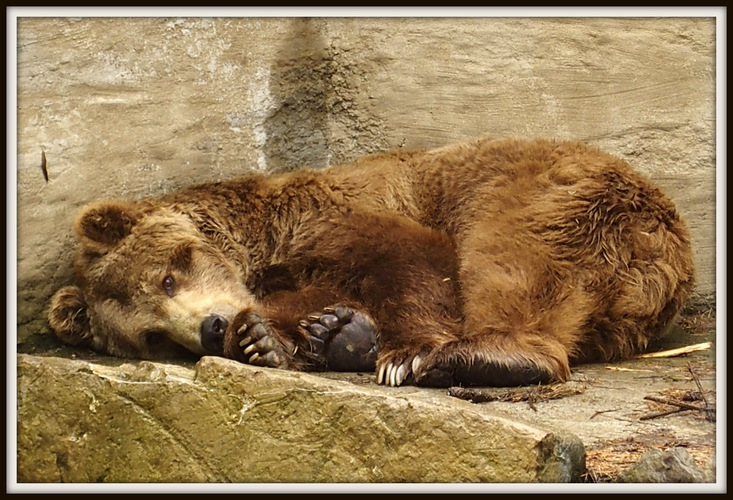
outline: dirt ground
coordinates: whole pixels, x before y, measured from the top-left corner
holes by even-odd
[[[480,403],[490,405],[493,410],[538,426],[565,431],[577,435],[586,445],[586,482],[612,482],[619,472],[637,461],[644,452],[655,447],[664,450],[674,447],[685,447],[701,469],[712,476],[716,449],[716,425],[715,421],[716,383],[715,317],[711,310],[681,318],[678,327],[673,328],[667,336],[650,347],[649,353],[711,342],[711,348],[671,357],[639,358],[616,364],[595,364],[574,368],[571,381],[563,386],[567,396],[548,399],[539,394],[533,401]],[[708,411],[686,409],[682,411],[670,401],[708,409]]]
[[[651,448],[667,449],[673,447],[685,447],[703,471],[711,471],[716,459],[716,365],[715,316],[711,310],[681,318],[679,326],[650,348],[649,353],[710,342],[710,349],[669,357],[636,359],[616,365],[593,365],[577,369],[573,378],[580,381],[585,380],[595,397],[587,402],[598,408],[587,420],[604,420],[604,425],[597,427],[585,425],[576,433],[586,442],[587,480],[593,482],[612,481],[620,471],[637,461],[641,454]],[[668,404],[670,400],[708,409],[704,411],[690,409],[668,413],[681,408]],[[607,408],[601,408],[603,402]]]

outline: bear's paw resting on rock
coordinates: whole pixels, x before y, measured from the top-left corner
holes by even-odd
[[[231,330],[234,334],[227,337],[224,345],[223,354],[232,359],[258,366],[286,369],[290,367],[290,360],[296,349],[295,345],[280,336],[264,319],[254,312],[246,310],[239,313],[234,319]]]
[[[307,318],[299,322],[300,330],[307,335],[311,349],[305,356],[329,369],[337,371],[374,371],[378,351],[377,347],[376,326],[371,318],[367,314],[360,311],[356,311],[346,306],[325,307],[322,313],[309,314]]]

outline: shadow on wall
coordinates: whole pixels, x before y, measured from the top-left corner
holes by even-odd
[[[331,134],[329,124],[329,117],[334,99],[334,66],[328,44],[323,35],[324,26],[317,19],[293,19],[291,32],[279,49],[271,68],[269,84],[270,95],[275,103],[275,108],[264,124],[267,138],[264,147],[264,152],[270,172],[287,171],[308,166],[319,167],[327,165],[330,159]]]

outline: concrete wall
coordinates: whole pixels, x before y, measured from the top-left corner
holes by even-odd
[[[250,169],[275,171],[347,161],[369,152],[399,147],[433,147],[482,135],[568,138],[587,141],[627,159],[658,182],[673,197],[692,230],[698,274],[698,298],[708,299],[715,291],[715,18],[575,19],[528,18],[434,19],[327,19],[21,18],[18,23],[18,341],[33,345],[47,329],[44,312],[50,294],[70,279],[73,216],[83,204],[104,197],[141,197],[160,194],[192,183],[233,177]],[[42,151],[46,155],[49,180],[45,181],[40,167]]]

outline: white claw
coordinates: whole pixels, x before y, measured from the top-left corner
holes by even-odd
[[[412,363],[412,373],[415,374],[420,366],[422,361],[419,355],[417,355],[413,358]]]
[[[382,384],[382,383],[384,379],[385,369],[385,365],[382,365],[379,369],[377,377],[377,384]]]
[[[396,377],[396,385],[399,386],[403,381],[407,371],[407,369],[404,364],[401,364],[397,370]]]
[[[396,381],[397,367],[391,364],[390,365],[390,385],[393,387],[397,385]]]
[[[253,364],[254,361],[259,358],[259,354],[258,353],[254,353],[249,359],[249,364]]]
[[[253,344],[252,344],[243,351],[245,355],[249,354],[251,352],[255,349],[255,345]]]

